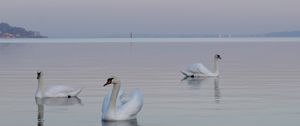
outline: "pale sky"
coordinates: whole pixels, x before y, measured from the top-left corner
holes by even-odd
[[[206,34],[215,33],[220,34],[250,34],[280,31],[287,31],[300,30],[300,0],[1,0],[0,5],[0,22],[6,22],[14,26],[20,26],[29,29],[39,31],[44,35],[51,37],[96,37],[100,34],[123,34],[132,32],[134,33],[157,34]]]

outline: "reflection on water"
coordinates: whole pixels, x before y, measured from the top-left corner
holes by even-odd
[[[80,98],[76,97],[72,97],[70,98],[35,98],[36,103],[38,107],[37,124],[37,126],[43,126],[44,120],[44,105],[49,106],[70,106],[74,105],[79,104],[81,105],[82,103]]]
[[[38,108],[37,124],[37,126],[43,126],[44,118],[44,105],[42,104],[37,104]]]
[[[118,121],[102,121],[102,126],[139,126],[138,121],[137,123],[137,119],[132,119],[134,120],[130,120]]]
[[[214,87],[214,91],[215,103],[220,103],[220,99],[221,95],[219,85],[219,77],[186,77],[182,79],[182,81],[186,81],[188,86],[192,89],[196,89],[199,90],[201,86],[201,85],[206,84],[211,84],[211,83],[213,79]]]
[[[36,98],[36,104],[38,105],[43,104],[41,105],[54,106],[69,106],[78,104],[82,104],[81,99],[77,97],[73,97],[69,98]]]
[[[188,85],[189,85],[191,89],[200,89],[201,84],[206,83],[207,79],[208,81],[207,77],[186,77],[182,79],[182,81],[186,81]]]
[[[133,42],[130,48],[128,42],[120,43],[67,43],[40,43],[0,44],[0,100],[1,124],[6,126],[29,125],[43,125],[43,119],[46,126],[81,126],[86,125],[101,126],[101,103],[103,96],[111,89],[92,86],[104,81],[105,77],[114,74],[122,76],[127,91],[136,88],[142,89],[145,99],[145,107],[138,117],[138,124],[144,126],[164,126],[183,125],[198,126],[199,124],[211,126],[220,125],[233,125],[254,126],[263,126],[300,125],[299,119],[300,115],[299,101],[300,81],[300,58],[295,58],[295,54],[299,54],[300,38],[295,42],[262,42],[264,41],[252,43],[250,39],[241,43],[235,42],[222,43],[221,40],[230,41],[225,38],[214,42],[190,43],[185,41],[176,43],[171,40],[165,43],[149,43]],[[45,81],[54,84],[62,84],[74,87],[87,86],[81,97],[85,105],[59,106],[58,102],[47,102],[53,100],[37,100],[36,106],[32,94],[36,87],[35,72],[38,68],[48,72]],[[200,61],[204,64],[211,64],[211,54],[220,53],[225,57],[220,65],[222,75],[220,79],[211,78],[201,79],[189,78],[180,83],[179,70],[183,68],[188,64]],[[74,39],[67,39],[62,41],[72,42]],[[52,38],[52,42],[61,42]],[[68,101],[72,105],[70,99],[63,99]],[[36,43],[41,39],[35,39]],[[10,121],[15,119],[19,121]]]
[[[220,103],[221,91],[220,93],[219,82],[219,78],[218,77],[214,79],[214,92],[215,96],[214,94],[215,98],[215,103]]]

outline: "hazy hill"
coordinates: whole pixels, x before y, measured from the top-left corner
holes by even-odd
[[[0,23],[0,38],[44,38],[47,36],[43,36],[39,34],[41,33],[34,31],[24,29],[26,28],[18,27],[10,26],[8,23]]]
[[[265,34],[264,36],[269,37],[300,37],[300,31],[287,31],[285,32],[273,32]]]

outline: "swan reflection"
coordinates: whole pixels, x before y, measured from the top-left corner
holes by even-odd
[[[44,105],[49,106],[70,106],[74,105],[79,104],[81,105],[82,103],[80,98],[76,97],[73,97],[69,98],[36,98],[35,101],[37,105],[38,109],[37,122],[37,126],[43,126],[44,120]]]
[[[38,111],[37,122],[37,126],[43,126],[44,118],[44,105],[40,104],[42,105],[37,104],[38,106]]]
[[[102,119],[102,126],[139,126],[137,120],[138,119],[132,119],[134,120],[130,120],[118,121],[103,121]]]
[[[220,93],[219,82],[219,78],[215,78],[214,81],[214,89],[215,103],[220,103],[221,91]]]
[[[72,97],[70,98],[36,98],[36,104],[39,104],[37,105],[41,104],[49,106],[69,106],[79,104],[81,105],[82,103],[80,98],[76,97]]]
[[[186,81],[187,85],[192,89],[200,89],[201,85],[204,84],[209,84],[214,83],[214,93],[215,103],[220,103],[221,91],[220,93],[219,82],[219,77],[186,77],[182,79],[182,81]]]
[[[190,88],[193,89],[200,89],[200,87],[203,83],[207,83],[208,80],[210,80],[206,78],[208,77],[186,77],[182,79],[182,81],[186,81]]]

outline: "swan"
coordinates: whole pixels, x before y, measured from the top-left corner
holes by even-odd
[[[113,88],[112,91],[105,96],[102,103],[102,120],[107,121],[127,120],[137,119],[135,118],[142,108],[143,104],[143,97],[141,93],[138,89],[136,89],[131,92],[131,96],[126,100],[124,97],[124,92],[121,88],[120,90],[121,84],[121,82],[118,77],[112,76],[113,77],[107,79],[107,82],[102,86],[106,86],[112,84],[113,84]]]
[[[203,64],[199,63],[191,64],[186,70],[187,72],[193,74],[191,75],[190,75],[182,71],[180,72],[183,74],[187,77],[191,77],[194,78],[196,76],[201,76],[212,77],[219,76],[219,60],[221,60],[221,56],[219,54],[215,54],[214,59],[214,70],[216,71],[212,72],[206,68]]]
[[[64,86],[62,85],[52,86],[44,88],[43,77],[43,73],[42,71],[38,71],[37,73],[38,87],[36,91],[35,96],[37,98],[54,97],[67,97],[69,98],[77,96],[82,90],[82,88],[76,90],[70,87]]]

